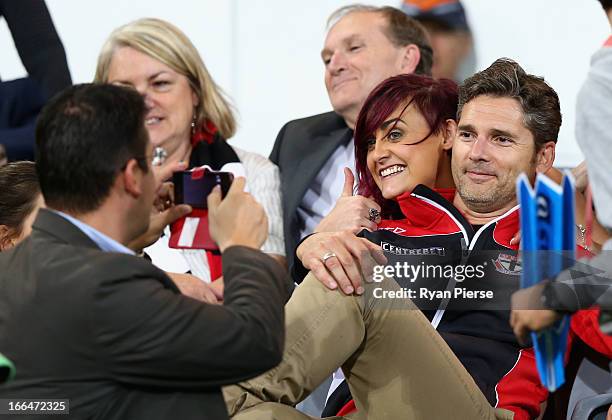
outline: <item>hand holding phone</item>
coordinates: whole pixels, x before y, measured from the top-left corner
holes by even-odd
[[[244,191],[245,178],[239,176],[233,183],[225,198],[221,199],[221,193],[215,189],[208,197],[208,218],[210,234],[218,245],[221,252],[227,247],[235,245],[245,246],[258,249],[263,245],[268,235],[268,220],[262,206],[248,193]]]
[[[220,185],[223,198],[228,193],[233,180],[233,174],[228,172],[218,172],[209,170],[205,168],[196,168],[189,171],[174,172],[173,178],[175,199],[175,204],[187,204],[196,209],[207,209],[207,197],[216,185]]]

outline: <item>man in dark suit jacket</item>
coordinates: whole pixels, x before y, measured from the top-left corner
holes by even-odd
[[[16,379],[0,388],[0,399],[69,399],[69,419],[228,419],[219,387],[249,378],[274,367],[280,360],[284,339],[283,308],[288,292],[287,278],[278,263],[258,250],[268,229],[263,209],[244,190],[244,178],[237,178],[223,201],[217,191],[208,198],[210,230],[223,253],[223,271],[225,282],[225,306],[209,305],[184,296],[164,273],[125,247],[147,232],[152,205],[159,188],[150,164],[152,151],[144,125],[146,111],[143,99],[134,91],[112,85],[82,85],[67,89],[44,108],[37,126],[37,168],[42,192],[49,209],[40,210],[30,237],[11,250],[0,255],[0,349],[17,367]],[[22,412],[17,418],[31,418]]]
[[[372,221],[368,220],[369,208],[379,209],[375,202],[363,197],[347,198],[344,209],[339,209],[329,226],[318,226],[321,219],[329,214],[343,191],[346,196],[351,195],[353,179],[349,176],[343,189],[343,168],[348,167],[354,170],[354,157],[352,133],[360,109],[371,90],[384,79],[401,73],[431,74],[432,52],[424,30],[421,25],[396,8],[390,7],[348,6],[335,11],[329,19],[330,27],[321,56],[325,66],[325,84],[334,111],[289,122],[280,130],[269,159],[280,167],[284,211],[283,212],[286,253],[289,265],[293,264],[295,250],[301,238],[317,230],[352,230],[356,233],[365,227],[370,229]],[[352,218],[347,217],[348,207],[363,212],[362,222],[356,227]]]

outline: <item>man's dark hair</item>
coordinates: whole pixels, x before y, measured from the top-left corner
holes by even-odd
[[[357,12],[379,13],[383,15],[388,23],[385,29],[385,34],[392,43],[397,46],[405,46],[410,44],[414,44],[419,48],[420,54],[420,60],[414,72],[415,74],[430,75],[433,62],[433,51],[430,44],[424,27],[418,22],[399,9],[389,6],[380,7],[357,4],[342,7],[333,12],[328,19],[328,27],[334,24],[343,17],[349,14]]]
[[[612,8],[612,0],[598,0],[602,6],[606,13],[609,13]]]
[[[558,95],[541,77],[527,74],[519,64],[509,58],[500,58],[489,67],[465,80],[459,88],[459,98],[457,120],[459,120],[464,105],[474,98],[484,95],[495,97],[506,97],[516,99],[522,107],[524,123],[534,137],[536,152],[547,142],[552,141],[556,143],[562,120]]]
[[[108,195],[117,175],[131,158],[135,158],[141,170],[149,171],[145,155],[148,137],[144,124],[146,109],[143,99],[135,90],[111,85],[84,84],[70,87],[53,98],[42,110],[36,125],[36,166],[42,193],[48,206],[58,210],[81,214],[96,210]]]

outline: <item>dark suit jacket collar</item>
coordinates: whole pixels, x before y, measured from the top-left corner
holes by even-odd
[[[98,245],[93,241],[75,225],[65,218],[47,209],[40,209],[33,225],[33,234],[39,231],[55,237],[64,242],[77,246],[99,249]]]
[[[293,191],[287,192],[292,195],[287,198],[287,206],[294,211],[299,205],[307,190],[321,169],[338,147],[346,143],[352,138],[353,132],[345,125],[342,119],[337,128],[309,139],[309,147],[312,152],[305,155],[299,164],[295,171],[296,181],[293,187]]]

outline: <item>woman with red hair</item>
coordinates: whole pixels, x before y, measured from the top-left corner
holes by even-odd
[[[450,150],[452,146],[452,134],[449,129],[449,121],[456,119],[458,96],[457,83],[446,79],[437,80],[427,76],[405,74],[386,79],[372,91],[361,109],[354,132],[356,165],[358,180],[357,193],[370,198],[380,207],[368,208],[353,193],[353,176],[349,169],[345,169],[345,185],[343,194],[332,211],[321,223],[310,242],[316,242],[318,246],[309,246],[309,237],[303,240],[295,253],[304,266],[297,264],[293,268],[293,278],[301,281],[309,269],[330,288],[341,287],[344,292],[349,294],[354,292],[351,280],[359,279],[361,275],[357,270],[347,264],[343,267],[320,256],[333,251],[342,263],[351,259],[344,248],[352,246],[344,241],[342,246],[332,246],[333,242],[342,241],[343,235],[339,235],[335,219],[352,219],[354,227],[350,233],[357,234],[364,229],[371,231],[385,227],[385,220],[403,219],[399,201],[409,195],[418,184],[438,191],[442,196],[451,201],[454,194],[454,184],[450,168]],[[372,249],[373,244],[363,240],[364,249]]]

